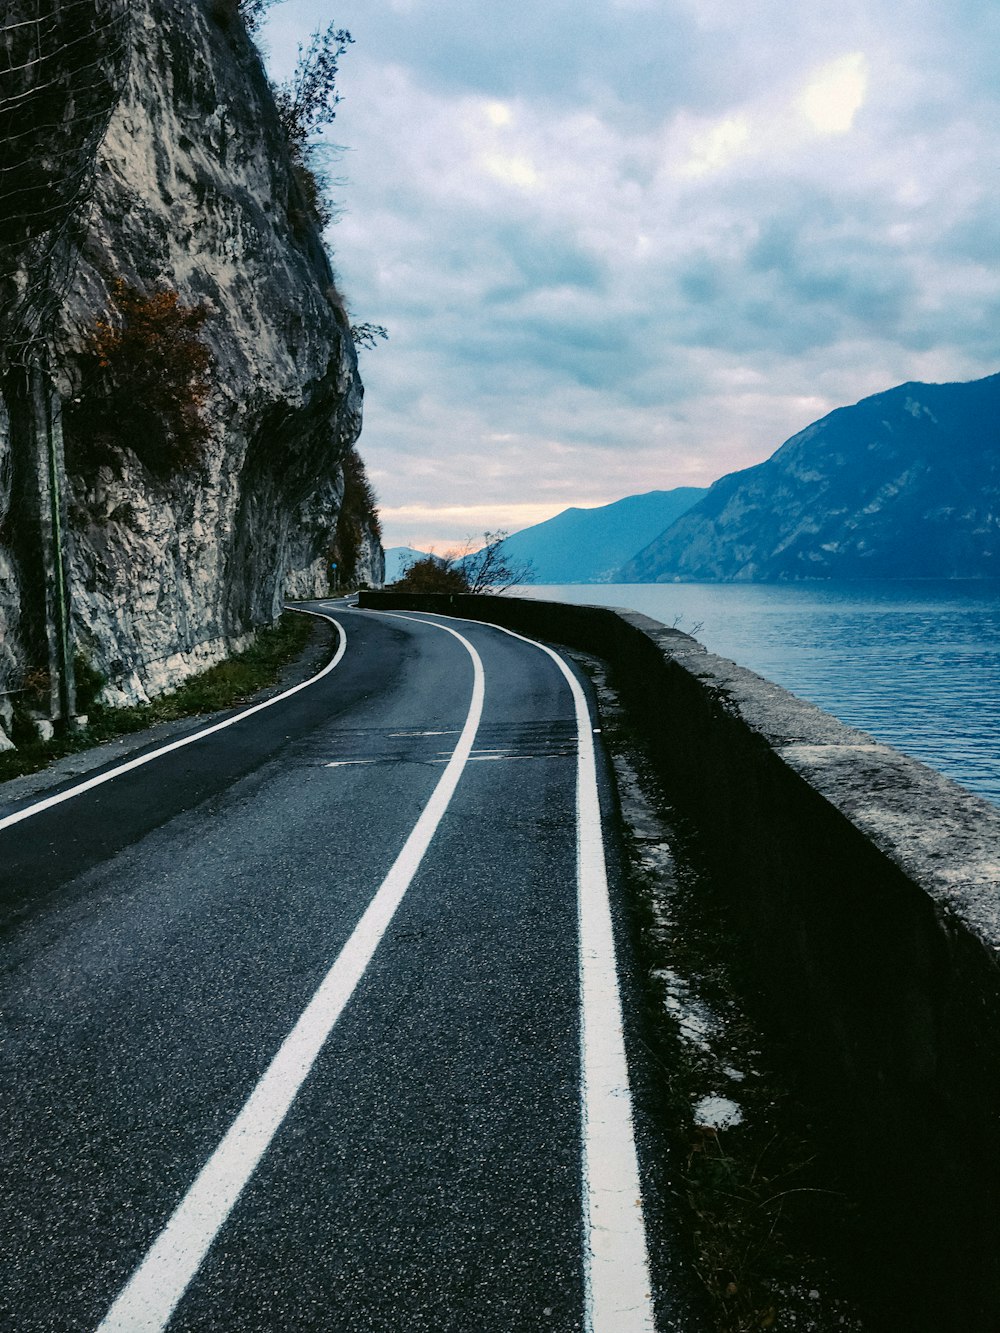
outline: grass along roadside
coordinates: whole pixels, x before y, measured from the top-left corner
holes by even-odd
[[[144,705],[127,708],[107,708],[95,703],[88,706],[88,725],[78,731],[57,736],[49,742],[37,740],[26,717],[15,717],[14,738],[17,749],[0,754],[0,782],[37,772],[56,760],[159,724],[227,709],[245,702],[257,691],[275,682],[283,667],[302,655],[317,622],[311,617],[286,611],[274,627],[261,630],[250,648],[188,679],[179,688]]]

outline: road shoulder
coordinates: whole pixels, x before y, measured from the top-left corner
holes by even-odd
[[[675,1200],[676,1212],[659,1218],[665,1252],[660,1255],[680,1304],[665,1327],[685,1331],[701,1327],[732,1333],[751,1328],[800,1327],[818,1333],[851,1333],[863,1327],[853,1273],[854,1246],[851,1205],[835,1161],[787,1052],[755,1017],[740,969],[740,940],[728,928],[693,829],[672,808],[643,749],[642,738],[614,690],[606,662],[587,654],[563,649],[588,676],[597,704],[603,742],[611,764],[623,838],[625,889],[638,974],[641,1041],[649,1056],[636,1089],[647,1132],[662,1155],[654,1195]]]
[[[329,660],[336,643],[335,630],[330,622],[316,617],[304,651],[295,659],[282,667],[275,681],[241,700],[238,705],[210,713],[201,712],[170,721],[158,723],[141,731],[131,732],[54,760],[43,769],[0,783],[0,810],[58,787],[70,779],[80,778],[155,745],[159,745],[206,727],[248,706],[263,702],[315,675]]]

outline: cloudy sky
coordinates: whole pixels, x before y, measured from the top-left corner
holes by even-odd
[[[342,217],[329,233],[336,267],[355,318],[387,325],[391,340],[362,355],[367,417],[361,447],[383,506],[386,545],[447,548],[484,529],[519,529],[573,505],[596,506],[642,490],[707,483],[767,457],[783,440],[829,410],[905,380],[968,380],[1000,370],[1000,7],[991,0],[740,0],[530,0],[505,6],[476,0],[286,0],[272,10],[265,34],[273,71],[281,76],[312,29],[334,20],[356,39],[341,65],[342,102],[331,137],[346,149],[333,168]]]

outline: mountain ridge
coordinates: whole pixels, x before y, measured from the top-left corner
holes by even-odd
[[[719,479],[701,500],[622,567],[622,581],[774,581],[815,578],[998,577],[1000,567],[1000,373],[976,381],[936,384],[909,381],[831,412],[788,439],[766,461]]]
[[[612,581],[619,567],[643,548],[679,516],[706,493],[705,488],[681,487],[668,490],[655,490],[625,497],[605,505],[591,508],[571,507],[546,520],[512,534],[504,541],[504,553],[513,563],[531,562],[538,583],[580,583]]]

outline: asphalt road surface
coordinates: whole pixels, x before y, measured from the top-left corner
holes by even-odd
[[[646,1240],[650,1187],[642,1143],[637,1154],[615,974],[616,907],[606,894],[601,757],[576,673],[548,650],[494,628],[424,616],[379,614],[316,603],[338,626],[338,651],[322,674],[279,698],[11,805],[0,792],[0,906],[6,912],[0,975],[0,1325],[2,1330],[283,1330],[644,1333],[673,1326]]]

